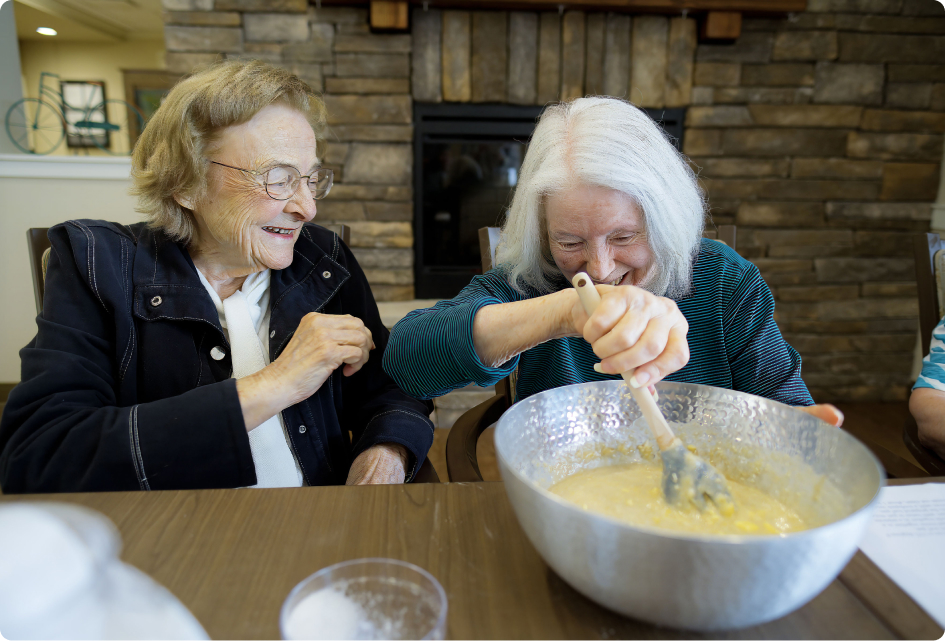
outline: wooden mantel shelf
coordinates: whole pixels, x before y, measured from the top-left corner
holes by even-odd
[[[566,0],[562,1],[550,0],[426,0],[405,0],[411,4],[445,8],[478,8],[487,6],[491,8],[557,8],[561,7],[578,9],[597,8],[620,11],[655,13],[679,13],[683,11],[699,12],[722,11],[746,12],[754,14],[800,12],[806,10],[808,0]]]
[[[372,28],[384,30],[405,30],[409,27],[408,8],[409,4],[446,9],[556,10],[595,10],[637,13],[683,14],[689,12],[709,18],[703,25],[702,38],[736,39],[740,32],[742,12],[754,15],[781,14],[806,11],[807,0],[370,0]],[[318,0],[319,4],[363,4],[365,0]]]

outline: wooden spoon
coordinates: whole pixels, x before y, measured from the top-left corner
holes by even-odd
[[[724,476],[708,463],[688,450],[680,439],[676,437],[663,416],[655,400],[646,387],[635,387],[632,370],[621,374],[655,438],[659,448],[663,465],[662,484],[663,493],[668,503],[680,506],[691,503],[701,510],[707,507],[706,498],[714,502],[723,515],[731,515],[734,511],[734,503]],[[580,272],[571,281],[587,314],[592,315],[600,303],[600,296],[592,280],[586,273]]]

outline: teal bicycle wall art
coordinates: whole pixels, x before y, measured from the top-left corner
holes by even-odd
[[[143,131],[145,119],[137,107],[123,100],[105,98],[104,82],[64,81],[55,73],[41,72],[38,98],[25,98],[14,103],[6,113],[5,122],[6,133],[17,148],[26,153],[44,155],[52,153],[66,140],[67,147],[77,150],[97,148],[109,154],[123,156],[130,155],[133,147],[130,133]]]

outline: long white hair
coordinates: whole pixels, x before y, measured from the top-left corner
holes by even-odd
[[[497,251],[496,264],[509,267],[509,285],[522,292],[525,284],[542,293],[550,292],[561,275],[550,253],[543,203],[548,194],[579,184],[598,186],[623,192],[633,199],[643,214],[646,240],[655,259],[643,287],[655,294],[675,298],[686,295],[690,288],[692,265],[705,225],[705,200],[695,174],[658,125],[644,112],[625,101],[613,98],[589,97],[551,106],[542,113],[531,140]]]

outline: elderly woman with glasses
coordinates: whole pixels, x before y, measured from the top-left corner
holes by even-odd
[[[496,268],[474,280],[453,299],[410,314],[394,327],[383,367],[404,389],[419,398],[430,399],[471,383],[488,386],[517,371],[516,399],[558,386],[617,378],[620,372],[635,371],[631,385],[650,387],[662,379],[710,385],[752,393],[800,407],[838,426],[843,416],[832,406],[815,406],[800,376],[801,358],[783,339],[773,319],[774,299],[755,266],[719,242],[702,239],[707,209],[694,173],[659,128],[644,112],[619,99],[584,98],[546,108],[533,133],[496,254]],[[592,277],[603,300],[593,315],[587,316],[570,281],[580,271]]]
[[[4,492],[23,492],[290,486],[350,483],[399,483],[412,478],[432,443],[431,405],[404,394],[382,369],[380,357],[388,340],[369,286],[352,253],[334,233],[313,224],[317,200],[329,194],[333,173],[320,165],[325,106],[306,84],[286,71],[262,63],[225,62],[189,77],[171,91],[139,139],[132,159],[134,190],[149,221],[128,226],[93,220],[70,221],[49,230],[52,248],[37,336],[22,351],[22,381],[10,394],[0,426],[0,479]]]

